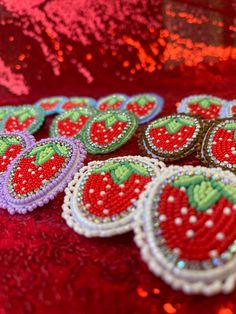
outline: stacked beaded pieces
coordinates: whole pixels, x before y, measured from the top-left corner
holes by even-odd
[[[26,132],[14,132],[10,133],[0,132],[0,207],[3,208],[6,206],[4,196],[3,198],[3,193],[2,182],[4,174],[7,170],[9,166],[22,150],[31,145],[35,142],[35,140],[33,136]]]
[[[124,94],[112,94],[105,97],[100,98],[97,102],[95,106],[98,110],[119,109],[123,107],[122,106],[124,103],[128,98],[128,96]]]
[[[155,94],[140,94],[129,98],[124,105],[123,108],[128,110],[132,112],[137,116],[139,120],[139,124],[141,124],[149,121],[159,114],[162,110],[164,102],[163,98]]]
[[[221,116],[222,118],[226,118],[231,117],[236,115],[236,101],[235,99],[231,101],[226,101],[225,100],[224,105],[221,112]]]
[[[147,125],[140,134],[139,141],[139,145],[142,151],[146,154],[151,157],[157,157],[162,160],[167,161],[177,160],[185,157],[192,153],[195,150],[202,135],[202,132],[204,128],[203,123],[199,118],[186,115],[182,114],[172,115],[163,117],[156,120]]]
[[[41,108],[44,112],[45,115],[49,115],[52,114],[57,113],[61,103],[63,103],[69,98],[62,96],[55,96],[53,97],[43,98],[36,102],[35,106],[37,106]]]
[[[61,102],[59,108],[58,107],[58,112],[61,113],[74,108],[86,107],[88,106],[93,108],[96,102],[97,101],[93,98],[87,97],[72,97],[65,99],[65,101]]]
[[[229,170],[236,171],[236,118],[229,118],[213,123],[204,137],[201,152],[201,158],[203,162],[210,166],[219,166]]]
[[[1,106],[0,109],[0,123],[9,113],[10,115],[10,112],[16,107],[10,106]]]
[[[51,125],[50,130],[50,136],[53,137],[59,137],[61,136],[66,137],[81,138],[82,132],[85,125],[88,120],[96,111],[97,110],[91,107],[81,107],[79,108],[75,108],[67,111],[55,117]]]
[[[132,113],[126,110],[122,111],[118,110],[108,110],[106,111],[101,111],[91,117],[87,123],[84,130],[83,135],[83,140],[85,145],[88,152],[94,154],[104,154],[115,150],[127,142],[132,136],[137,128],[138,125],[136,116]]]
[[[171,166],[162,175],[147,187],[146,191],[142,194],[138,203],[138,209],[134,224],[135,240],[141,251],[142,256],[152,272],[159,276],[175,289],[180,289],[187,293],[212,295],[221,291],[228,293],[234,288],[236,277],[236,231],[235,227],[236,221],[236,178],[230,171],[223,171],[219,168],[210,169],[203,167],[175,167]]]
[[[0,122],[0,130],[8,132],[21,131],[27,131],[30,133],[34,133],[40,128],[44,121],[44,114],[43,110],[39,107],[28,105],[23,105],[25,106],[20,106],[16,107],[8,113],[4,119]]]
[[[9,169],[4,176],[4,180],[3,184],[4,188],[4,195],[8,210],[11,214],[18,213],[23,214],[34,209],[38,206],[42,206],[47,203],[55,197],[57,193],[63,191],[65,187],[72,178],[77,170],[81,168],[86,155],[84,148],[80,141],[63,138],[57,138],[53,139],[45,139],[40,141],[23,151],[9,167]]]
[[[192,95],[194,96],[187,97],[181,100],[180,104],[177,109],[178,114],[179,113],[184,113],[195,114],[200,116],[208,120],[214,119],[220,117],[222,108],[223,108],[224,100],[220,98],[214,96],[208,95]]]
[[[82,168],[75,176],[73,180],[65,191],[65,196],[62,215],[68,225],[78,233],[90,237],[96,236],[105,237],[123,233],[131,230],[131,224],[136,208],[136,202],[140,194],[144,189],[147,183],[160,174],[160,171],[165,167],[163,163],[148,158],[137,156],[126,156],[122,157],[112,158],[105,161],[95,161]]]

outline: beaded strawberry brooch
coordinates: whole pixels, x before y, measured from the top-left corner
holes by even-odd
[[[10,112],[16,107],[10,106],[1,106],[0,109],[0,123],[9,113],[10,115]]]
[[[141,197],[138,203],[138,210],[134,221],[135,240],[141,251],[142,257],[147,263],[151,271],[160,277],[175,289],[181,289],[186,293],[212,295],[219,292],[229,293],[235,287],[236,273],[236,231],[235,227],[236,221],[236,177],[230,172],[224,171],[219,168],[211,169],[203,167],[172,167],[151,183]]]
[[[61,103],[65,102],[67,99],[67,97],[61,96],[53,96],[55,97],[50,97],[41,99],[37,102],[36,102],[35,106],[37,106],[41,108],[44,112],[45,115],[48,115],[53,114],[58,112],[58,109]]]
[[[158,119],[152,122],[145,127],[141,132],[139,138],[139,145],[143,153],[151,157],[156,157],[161,160],[168,161],[178,160],[187,156],[193,152],[199,144],[199,142],[202,136],[202,131],[204,130],[204,126],[202,120],[198,118],[182,114],[176,114],[174,115],[166,116]]]
[[[55,117],[51,125],[50,130],[50,136],[53,137],[61,137],[59,136],[68,137],[81,138],[82,132],[86,123],[91,116],[96,112],[96,109],[91,107],[79,107],[67,111]]]
[[[136,208],[136,202],[147,183],[157,176],[164,167],[164,164],[148,158],[137,156],[127,156],[123,157],[112,158],[105,161],[95,161],[82,168],[75,176],[65,191],[65,196],[62,215],[66,222],[71,227],[78,233],[90,237],[96,236],[103,237],[124,233],[131,230],[131,224]]]
[[[149,121],[159,114],[162,110],[164,102],[163,98],[155,94],[140,94],[129,98],[125,103],[123,107],[123,108],[128,110],[132,112],[137,116],[139,120],[139,124],[141,124]]]
[[[61,113],[69,110],[74,108],[87,107],[94,107],[94,106],[96,102],[97,101],[93,98],[87,97],[72,97],[65,99],[60,105],[57,112]]]
[[[124,103],[128,98],[125,94],[112,94],[105,97],[100,98],[95,105],[95,107],[99,110],[117,109],[120,109]]]
[[[187,97],[181,100],[180,104],[176,110],[180,113],[187,113],[195,115],[198,115],[208,120],[212,120],[213,119],[218,118],[221,116],[221,112],[224,104],[224,100],[220,98],[214,96],[208,95],[192,95],[194,96]]]
[[[13,111],[12,109],[0,123],[0,130],[3,131],[9,132],[20,131],[27,131],[30,133],[34,133],[40,128],[44,121],[44,113],[42,109],[38,107],[29,105],[25,105],[23,106],[15,107]]]
[[[83,135],[83,141],[85,145],[88,152],[92,154],[104,154],[115,150],[127,142],[132,136],[137,128],[138,125],[136,116],[132,113],[126,110],[122,111],[118,110],[108,110],[106,111],[101,111],[91,117],[87,123],[84,130]]]
[[[77,170],[82,167],[86,154],[82,144],[77,140],[62,138],[53,138],[51,139],[45,139],[38,142],[22,151],[13,162],[5,174],[3,184],[6,207],[11,214],[18,213],[24,214],[25,213],[32,210],[38,206],[42,206],[47,203],[55,197],[57,193],[63,191],[65,187],[72,178]]]

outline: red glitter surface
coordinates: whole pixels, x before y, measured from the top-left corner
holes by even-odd
[[[122,92],[130,95],[143,92],[157,92],[165,98],[164,114],[174,113],[180,99],[194,93],[207,93],[228,99],[236,98],[235,69],[236,49],[235,2],[222,0],[175,0],[139,0],[116,1],[96,0],[0,0],[0,101],[2,105],[29,103],[46,96],[59,95],[73,96],[77,95],[99,97],[114,92]],[[236,290],[230,295],[220,295],[209,298],[198,296],[187,296],[180,292],[174,291],[151,273],[141,259],[139,252],[133,241],[133,233],[108,239],[87,239],[76,234],[68,228],[60,215],[63,198],[63,192],[53,201],[30,214],[10,216],[4,211],[0,211],[0,314],[46,313],[53,314],[67,313],[72,314],[109,313],[113,314],[140,313],[229,314],[236,313]],[[132,140],[114,153],[103,156],[88,156],[87,161],[121,155],[138,154],[137,139],[135,135]],[[52,117],[49,117],[41,130],[36,133],[37,140],[48,136],[48,132]],[[197,159],[192,156],[178,164],[200,164]]]

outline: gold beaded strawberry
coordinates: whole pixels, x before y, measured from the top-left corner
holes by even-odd
[[[131,137],[135,131],[137,127],[137,120],[134,114],[130,112],[126,111],[114,110],[108,110],[106,111],[102,111],[92,116],[86,125],[84,133],[83,140],[88,152],[95,154],[101,154],[113,151],[128,141]]]
[[[50,135],[53,136],[57,136],[72,137],[76,138],[81,137],[83,129],[85,125],[88,120],[96,111],[97,110],[91,107],[81,107],[79,108],[75,108],[67,111],[59,115],[54,119],[52,124],[50,128]]]
[[[236,265],[236,245],[236,231],[234,227],[236,220],[236,181],[233,174],[219,170],[200,167],[190,167],[170,167],[159,180],[155,181],[146,192],[139,204],[139,210],[136,221],[135,232],[138,238],[137,242],[143,251],[143,257],[148,263],[151,269],[174,287],[182,289],[186,292],[210,294],[214,294],[222,289],[228,290],[232,289],[235,283],[231,280],[230,284],[226,282]],[[230,268],[234,261],[234,268]]]
[[[206,119],[210,120],[216,118],[220,116],[220,113],[224,103],[224,100],[217,97],[215,97],[207,95],[194,95],[196,96],[191,96],[183,99],[180,104],[178,108],[178,112],[183,113],[197,114],[198,115]]]
[[[31,133],[33,133],[37,131],[41,126],[44,120],[44,114],[42,109],[38,107],[34,106],[26,105],[25,106],[21,106],[17,107],[8,114],[3,120],[0,125],[0,129],[3,131],[11,132],[18,131],[27,131]]]
[[[113,94],[102,98],[97,101],[96,108],[99,110],[118,109],[122,107],[121,106],[127,98],[127,96],[122,94]]]
[[[59,112],[63,112],[71,109],[81,107],[85,107],[90,106],[88,107],[93,107],[96,102],[95,99],[88,97],[70,97],[70,98],[66,100],[62,103],[61,104],[59,111]]]
[[[154,121],[147,126],[141,134],[141,138],[140,143],[144,151],[151,155],[155,155],[166,160],[176,160],[185,156],[191,153],[196,145],[202,129],[202,124],[200,120],[196,118],[181,114],[177,114],[161,118]]]

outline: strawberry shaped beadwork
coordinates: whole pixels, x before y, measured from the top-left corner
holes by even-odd
[[[164,169],[164,164],[148,158],[137,156],[126,156],[122,157],[112,158],[105,161],[95,161],[82,168],[75,176],[65,191],[65,196],[62,215],[66,222],[71,227],[78,233],[90,237],[96,236],[105,237],[123,233],[131,230],[131,224],[136,208],[136,202],[147,183],[151,181],[154,177],[158,176],[161,170]]]
[[[79,107],[81,108],[76,108],[66,111],[63,113],[55,117],[51,125],[50,130],[50,136],[53,137],[69,137],[80,138],[84,127],[89,118],[96,112],[96,109],[91,107]]]
[[[34,133],[40,128],[44,121],[44,113],[42,109],[38,107],[29,105],[23,105],[25,106],[14,107],[16,108],[9,113],[11,114],[7,114],[0,124],[0,130],[3,131],[9,132],[20,131],[27,131],[30,133]]]
[[[12,132],[10,133],[0,132],[0,206],[1,208],[5,208],[6,204],[2,193],[2,182],[4,174],[7,170],[9,166],[20,153],[22,150],[31,145],[35,142],[35,140],[32,135],[26,132]]]
[[[213,123],[204,137],[201,152],[201,158],[203,162],[210,166],[219,166],[226,169],[231,170],[235,172],[236,170],[236,117],[234,118],[223,119],[217,122]]]
[[[10,106],[1,106],[0,109],[0,123],[9,113],[10,115],[11,111],[16,107]]]
[[[235,99],[230,101],[225,101],[223,107],[221,111],[221,118],[227,118],[232,117],[236,115],[236,101]]]
[[[204,127],[202,122],[199,118],[182,114],[177,114],[173,115],[167,116],[158,119],[152,122],[145,127],[140,134],[139,141],[139,145],[142,151],[146,154],[151,157],[156,157],[162,160],[168,161],[177,160],[185,157],[192,153],[196,148],[199,144],[202,134]]]
[[[84,130],[83,135],[83,141],[88,152],[92,154],[104,154],[115,150],[127,142],[132,136],[137,128],[138,125],[136,116],[132,113],[128,111],[124,110],[123,111],[117,110],[108,110],[106,111],[101,111],[91,117],[87,123]]]
[[[220,117],[221,111],[223,107],[224,101],[223,99],[214,96],[208,95],[192,95],[194,96],[187,97],[181,100],[180,104],[177,109],[178,114],[179,113],[187,113],[195,115],[198,115],[208,120],[211,120]]]
[[[128,96],[124,94],[112,94],[105,97],[100,98],[95,105],[95,107],[99,110],[117,109],[120,109],[124,103],[128,98]]]
[[[160,277],[175,289],[180,289],[189,294],[200,294],[211,295],[221,292],[227,293],[231,292],[235,285],[236,275],[236,231],[235,227],[236,221],[236,177],[230,172],[216,168],[194,167],[186,166],[184,167],[170,167],[163,172],[161,176],[148,185],[146,190],[140,197],[134,223],[135,238],[136,244],[140,247],[142,256],[153,273]]]
[[[53,97],[43,98],[36,102],[35,106],[37,106],[41,108],[44,112],[45,115],[48,115],[53,114],[58,112],[61,103],[62,103],[66,102],[68,98],[63,96],[55,96]]]
[[[58,112],[61,113],[74,108],[87,107],[94,107],[94,106],[96,102],[97,101],[93,98],[89,97],[70,97],[61,103],[59,108]]]
[[[127,101],[126,101],[123,107],[123,108],[128,110],[132,112],[137,116],[139,120],[139,124],[141,124],[149,121],[159,114],[162,110],[164,101],[163,98],[155,94],[141,94],[130,97]]]
[[[10,214],[18,213],[23,214],[47,203],[55,197],[57,193],[61,192],[72,178],[77,170],[79,170],[83,165],[86,154],[82,144],[79,140],[75,140],[63,138],[53,138],[51,139],[45,139],[38,142],[21,152],[21,153],[9,167],[5,175],[3,184],[5,200],[7,204],[7,208]]]

